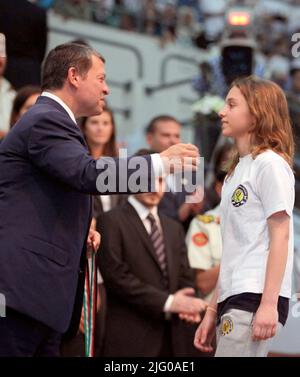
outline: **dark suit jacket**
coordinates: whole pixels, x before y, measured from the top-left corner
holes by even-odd
[[[96,181],[100,172],[106,171],[107,175],[114,175],[112,160],[108,165],[102,164],[100,170],[97,163],[89,154],[81,131],[70,118],[66,111],[56,102],[46,97],[39,97],[38,101],[15,125],[0,145],[0,292],[5,295],[7,306],[31,317],[62,333],[68,329],[73,311],[76,291],[76,312],[74,326],[77,331],[82,301],[82,290],[84,279],[85,245],[92,213],[90,194],[99,194],[96,187]],[[129,176],[134,171],[127,168],[127,160],[115,160],[117,171],[121,170]],[[144,172],[147,177],[151,168],[150,156],[145,156],[149,170]]]
[[[99,232],[100,230],[100,226],[99,222],[102,214],[104,213],[101,199],[98,195],[93,198],[93,216],[96,220],[96,227]],[[112,195],[111,198],[111,207],[112,209],[123,204],[127,201],[127,196],[125,195]]]
[[[8,1],[0,1],[0,32],[6,34],[6,43],[8,60],[5,75],[16,89],[29,84],[36,85],[40,85],[40,67],[45,55],[47,40],[47,26],[46,11],[40,7],[25,0],[12,0]]]
[[[163,341],[165,321],[165,316],[163,308],[170,293],[174,293],[181,288],[194,286],[193,275],[188,264],[184,233],[180,224],[164,216],[160,216],[165,242],[169,280],[169,289],[166,289],[161,271],[150,239],[143,224],[135,210],[130,204],[126,204],[104,214],[101,219],[102,237],[101,247],[99,255],[100,268],[107,291],[107,308],[106,331],[104,346],[104,356],[121,356],[125,357],[144,356],[154,357],[158,355]],[[181,322],[176,314],[172,318],[172,333],[173,353],[178,356],[187,356],[192,346],[195,327]]]
[[[181,223],[186,233],[188,229],[190,224],[190,223],[194,217],[194,214],[189,215],[185,221],[181,221],[178,216],[178,212],[181,206],[186,202],[187,198],[191,195],[191,191],[197,182],[197,185],[201,184],[204,186],[201,175],[200,170],[199,173],[198,179],[195,171],[192,175],[186,174],[185,178],[190,184],[186,186],[182,183],[180,177],[176,183],[174,191],[166,191],[159,205],[159,211],[163,214]],[[204,197],[204,201],[203,208],[201,211],[201,213],[211,208],[208,203],[207,199],[209,194],[205,193]],[[181,177],[181,174],[178,175]]]

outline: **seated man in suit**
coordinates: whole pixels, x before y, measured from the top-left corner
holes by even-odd
[[[104,357],[138,357],[142,356],[153,357],[188,356],[195,355],[194,351],[191,346],[193,325],[185,323],[179,319],[178,313],[188,313],[196,316],[207,307],[201,299],[194,297],[193,280],[192,270],[188,267],[187,253],[183,229],[179,223],[165,216],[158,213],[158,205],[164,194],[165,183],[163,178],[157,178],[157,192],[132,195],[124,205],[102,215],[101,224],[102,243],[99,258],[100,269],[107,289],[107,307],[106,330],[104,345]]]
[[[166,183],[167,189],[165,194],[159,204],[159,210],[164,214],[182,223],[183,226],[186,232],[191,220],[198,214],[204,210],[205,203],[201,200],[201,196],[199,196],[199,200],[192,202],[186,200],[188,195],[183,178],[179,183],[175,178],[173,174],[166,177]],[[171,146],[181,142],[181,125],[177,119],[168,115],[159,115],[150,121],[146,129],[146,140],[150,149],[158,153],[162,152]]]

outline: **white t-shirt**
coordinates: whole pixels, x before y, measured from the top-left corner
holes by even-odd
[[[263,293],[270,240],[269,236],[267,220],[274,213],[285,210],[290,217],[290,233],[288,249],[288,258],[285,272],[280,292],[281,297],[291,297],[291,284],[293,261],[293,224],[294,188],[295,182],[293,173],[287,162],[279,155],[269,150],[260,154],[253,160],[251,154],[241,158],[232,176],[225,182],[222,190],[221,211],[221,228],[223,248],[219,281],[219,292],[218,303],[233,295],[249,292],[254,293]]]

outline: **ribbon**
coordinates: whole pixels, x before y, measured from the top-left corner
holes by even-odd
[[[95,325],[97,306],[97,277],[96,254],[94,248],[92,248],[91,269],[89,265],[89,261],[87,257],[86,264],[85,278],[84,295],[84,299],[83,303],[84,307],[84,325],[85,347],[85,357],[94,357],[94,345]]]

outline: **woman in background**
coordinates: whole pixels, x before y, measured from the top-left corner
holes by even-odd
[[[30,107],[34,105],[37,99],[41,93],[41,91],[40,87],[28,85],[23,87],[19,89],[13,102],[13,105],[10,120],[10,127],[11,129],[20,118]]]

